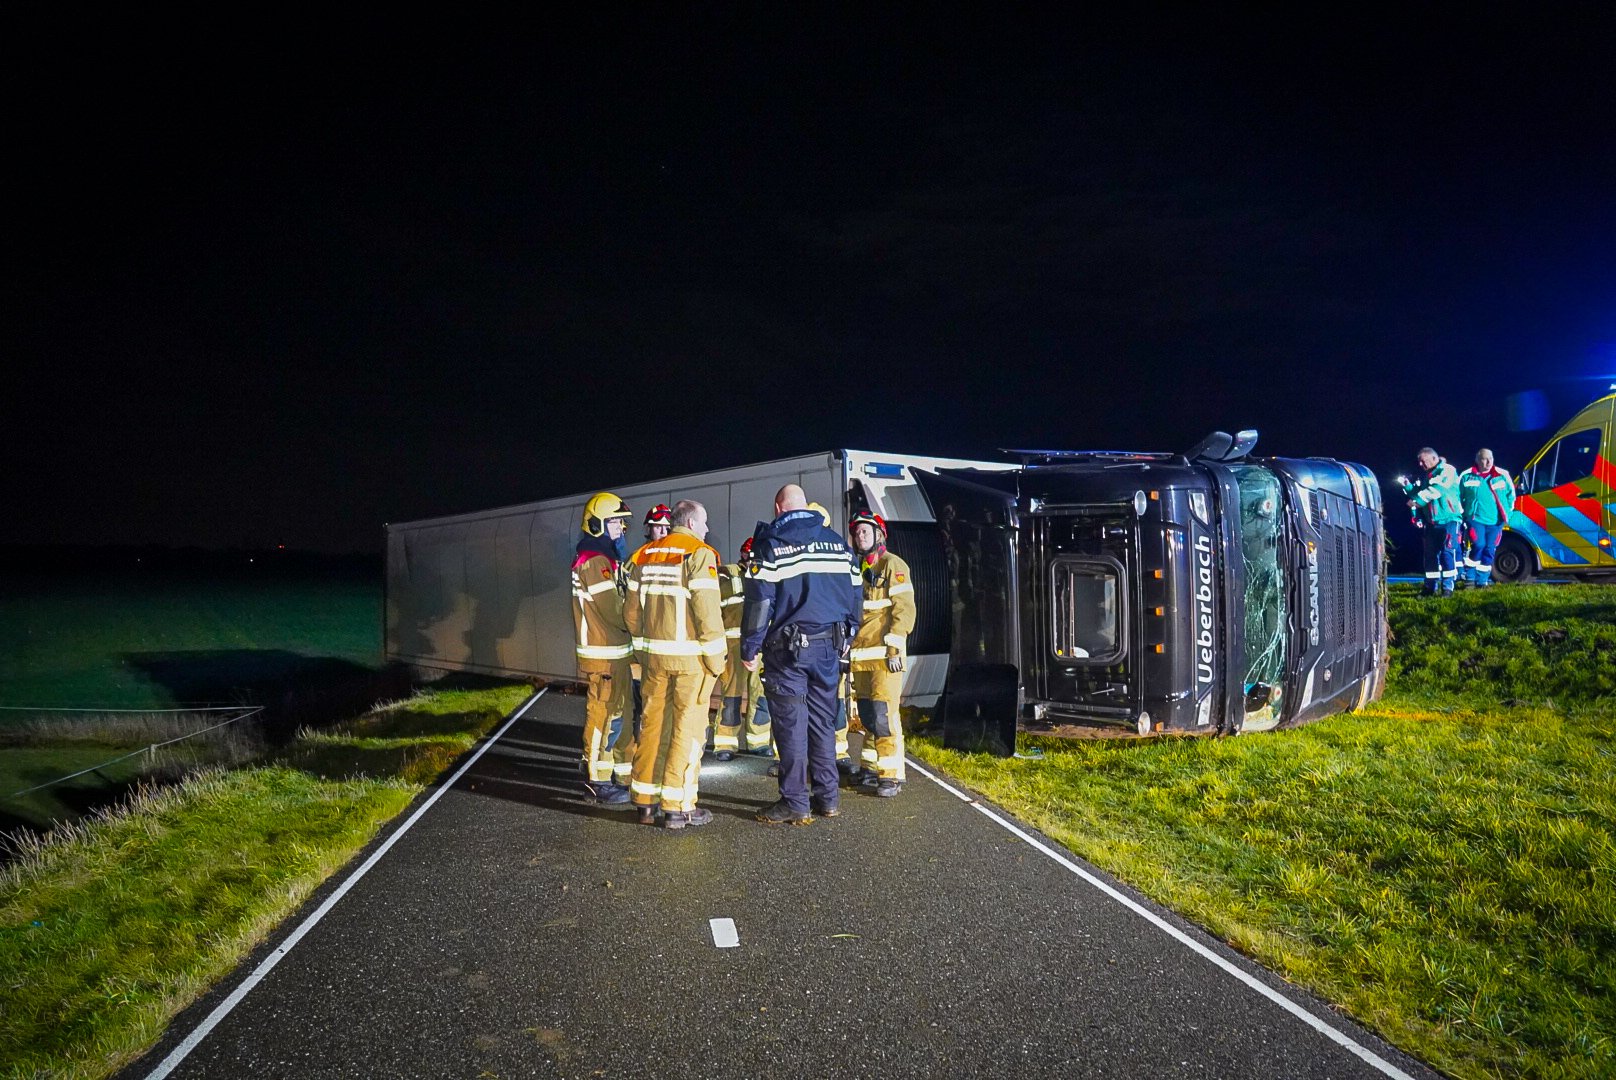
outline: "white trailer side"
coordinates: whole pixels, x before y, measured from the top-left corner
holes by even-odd
[[[583,506],[591,492],[498,509],[388,525],[386,529],[386,651],[388,659],[423,667],[529,678],[569,679],[574,676],[570,572]],[[650,506],[686,498],[703,502],[709,514],[709,542],[729,561],[760,521],[771,519],[774,494],[783,484],[796,483],[831,512],[833,528],[844,531],[850,497],[862,499],[895,524],[892,548],[915,563],[922,622],[904,693],[922,702],[940,693],[946,673],[948,640],[938,628],[951,623],[950,595],[937,555],[928,505],[909,473],[910,466],[1005,468],[1009,465],[843,450],[638,484],[601,485],[624,499],[636,513],[628,535],[631,550],[642,538],[639,520]]]

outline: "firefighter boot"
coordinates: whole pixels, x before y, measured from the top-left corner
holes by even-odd
[[[670,811],[666,812],[663,823],[663,829],[676,830],[705,825],[711,823],[713,818],[711,811],[700,807],[696,807],[688,811]]]

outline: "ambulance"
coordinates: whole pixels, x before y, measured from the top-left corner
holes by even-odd
[[[1516,478],[1517,499],[1493,561],[1493,578],[1498,581],[1524,583],[1539,575],[1586,577],[1616,576],[1616,560],[1612,537],[1616,527],[1616,397],[1614,393],[1592,402],[1562,427],[1549,443],[1538,451]]]

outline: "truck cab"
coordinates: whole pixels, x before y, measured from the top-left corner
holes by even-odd
[[[1251,458],[1255,432],[1215,433],[1188,454],[1028,451],[1020,469],[996,472],[952,468],[917,474],[940,531],[954,591],[952,653],[942,708],[946,744],[1009,754],[1019,725],[1072,725],[1126,732],[1238,733],[1300,723],[1378,698],[1385,678],[1384,533],[1378,485],[1367,468],[1330,459]]]
[[[1612,549],[1616,518],[1616,393],[1594,401],[1570,420],[1528,463],[1516,479],[1517,498],[1494,559],[1493,578],[1507,582],[1527,582],[1540,573],[1568,576],[1597,576],[1616,573],[1616,555]]]

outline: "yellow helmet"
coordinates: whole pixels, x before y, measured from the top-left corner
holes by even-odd
[[[831,523],[831,519],[829,511],[821,504],[817,502],[809,502],[806,508],[816,512],[822,517],[825,526],[829,527]]]
[[[596,537],[604,535],[606,531],[606,520],[613,518],[628,518],[632,516],[632,512],[626,503],[613,493],[601,492],[590,498],[583,508],[581,530],[588,535]]]

